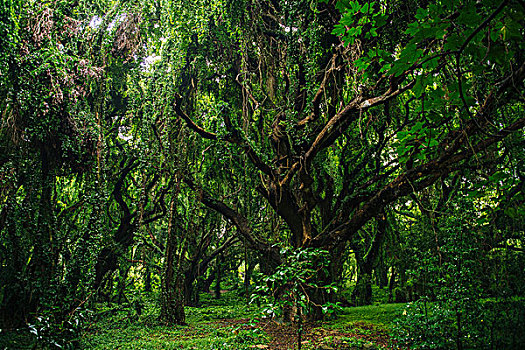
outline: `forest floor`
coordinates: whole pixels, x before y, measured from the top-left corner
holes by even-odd
[[[301,337],[301,344],[303,349],[319,349],[323,350],[342,349],[397,349],[396,345],[392,340],[387,329],[367,322],[357,322],[347,324],[346,327],[336,328],[330,326],[322,323],[312,323],[304,325]],[[261,322],[257,326],[250,325],[248,319],[234,319],[219,321],[220,327],[229,327],[236,326],[246,330],[253,330],[258,329],[264,332],[268,337],[268,343],[253,344],[251,348],[280,350],[297,349],[298,340],[297,326],[282,325],[274,321],[269,320]]]
[[[68,344],[65,348],[95,349],[196,349],[200,350],[243,349],[258,349],[281,350],[298,348],[297,327],[293,325],[286,325],[262,317],[261,309],[253,305],[246,305],[246,301],[234,292],[224,294],[219,300],[203,294],[201,300],[202,308],[186,307],[188,326],[166,326],[158,321],[159,311],[155,296],[136,296],[128,305],[107,304],[108,303],[94,305],[89,321],[82,331],[80,338]],[[304,324],[301,340],[301,350],[368,349],[400,349],[390,335],[394,322],[403,312],[406,304],[382,304],[363,307],[344,308],[337,318],[328,321]],[[0,349],[43,349],[52,348],[52,327],[46,331],[36,327],[41,338],[38,342],[28,337],[27,332],[8,335],[0,331]],[[141,311],[137,313],[137,308],[128,306],[141,304]]]
[[[273,350],[298,349],[297,326],[281,324],[273,320],[261,318],[260,310],[253,306],[247,306],[243,300],[232,293],[228,293],[218,300],[204,296],[203,307],[197,308],[187,307],[187,326],[164,326],[157,321],[158,310],[155,305],[148,305],[142,315],[138,318],[124,310],[107,313],[105,317],[100,318],[85,331],[80,342],[81,347],[85,349],[268,349]],[[371,306],[347,308],[334,320],[304,324],[301,340],[302,350],[369,349],[395,349],[399,348],[390,336],[390,331],[395,320],[403,311],[405,304],[383,304]]]

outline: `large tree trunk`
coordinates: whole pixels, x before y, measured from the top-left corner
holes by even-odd
[[[168,226],[168,235],[166,244],[165,263],[162,279],[161,289],[161,320],[168,324],[186,325],[184,305],[184,276],[182,266],[183,257],[186,246],[186,239],[182,243],[182,247],[177,255],[178,244],[173,224],[175,208],[175,199],[172,197],[170,207],[170,214]]]
[[[197,301],[195,296],[194,283],[195,279],[190,276],[187,275],[189,274],[185,274],[184,283],[184,295],[185,305],[190,306],[196,307],[198,302]],[[198,295],[198,290],[197,293]]]
[[[94,288],[99,294],[103,291],[98,289],[102,289],[102,284],[107,274],[116,270],[118,266],[117,257],[116,253],[110,247],[105,247],[99,253],[95,267],[95,275]]]
[[[330,262],[327,271],[320,271],[317,276],[317,284],[322,288],[311,289],[309,296],[312,302],[308,316],[309,320],[314,321],[323,320],[326,315],[323,311],[322,305],[328,303],[335,303],[336,299],[335,293],[328,291],[324,286],[336,284],[340,281],[342,275],[344,251],[346,250],[346,243],[343,243],[336,246],[329,251]]]
[[[209,293],[210,291],[211,285],[212,285],[215,278],[215,274],[212,272],[210,272],[209,276],[205,279],[202,280],[201,283],[198,283],[198,288],[196,289],[200,292],[202,292]]]

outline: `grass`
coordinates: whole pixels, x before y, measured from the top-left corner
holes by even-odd
[[[395,319],[401,315],[407,304],[381,304],[379,305],[374,305],[343,308],[343,312],[336,322],[340,323],[363,322],[367,322],[376,325],[387,326],[393,323]]]
[[[202,308],[186,307],[187,326],[166,326],[157,320],[160,312],[155,296],[142,296],[141,302],[144,307],[140,315],[134,309],[112,304],[98,304],[91,306],[94,310],[92,319],[75,343],[71,343],[75,348],[101,350],[106,349],[217,349],[251,349],[264,346],[260,344],[268,344],[272,341],[270,336],[257,325],[256,319],[260,316],[255,306],[247,306],[244,300],[231,291],[218,300],[207,294],[201,294]],[[304,349],[316,349],[323,344],[335,349],[343,345],[347,348],[351,343],[354,348],[363,348],[365,344],[373,344],[375,337],[385,335],[391,323],[403,310],[404,304],[382,304],[382,305],[348,308],[343,308],[343,313],[337,319],[320,324],[316,331],[310,334]],[[17,333],[0,333],[0,349],[31,349],[34,343],[34,338],[26,331]],[[275,326],[271,333],[274,339],[294,338],[284,326]],[[35,347],[38,349],[47,347]]]
[[[254,309],[245,305],[233,295],[229,294],[218,300],[213,299],[206,295],[202,295],[203,303],[208,306],[201,308],[187,307],[186,311],[188,326],[165,326],[158,321],[159,309],[155,302],[147,302],[143,313],[136,321],[125,311],[118,311],[100,319],[89,328],[83,335],[80,341],[81,348],[98,350],[107,349],[250,349],[250,346],[260,344],[267,341],[265,335],[257,329],[250,327],[248,319],[254,315]],[[220,320],[241,319],[235,326],[225,326]]]
[[[166,326],[157,319],[160,313],[156,295],[138,295],[132,302],[132,306],[102,303],[91,305],[92,314],[78,339],[59,337],[67,331],[51,321],[33,325],[33,333],[27,328],[12,332],[0,331],[0,349],[53,349],[57,348],[50,345],[56,339],[71,339],[63,349],[180,349],[243,349],[264,348],[269,345],[274,349],[291,349],[296,346],[297,328],[271,321],[267,319],[257,323],[261,313],[256,307],[246,305],[246,301],[233,292],[227,292],[219,301],[208,294],[201,294],[202,308],[186,307],[186,313],[188,326]],[[394,339],[403,342],[419,334],[422,322],[418,318],[404,316],[407,304],[379,304],[368,306],[344,308],[336,319],[320,323],[304,323],[303,341],[305,350],[324,349],[396,349],[398,346]],[[523,337],[519,333],[523,328],[523,299],[500,301],[488,299],[482,301],[480,305],[485,313],[483,327],[488,327],[494,330],[493,344],[506,344],[510,346],[516,342],[515,337],[521,345]],[[407,338],[391,337],[395,320],[406,317],[405,328]],[[442,324],[440,329],[454,326],[453,320]],[[139,315],[136,307],[137,303],[143,306]],[[41,337],[40,343],[35,346],[37,337]]]
[[[263,337],[246,330],[236,331],[233,329],[222,329],[207,325],[192,326],[184,327],[168,327],[164,326],[150,327],[144,327],[139,324],[134,326],[119,329],[107,330],[103,332],[97,333],[86,334],[81,341],[81,347],[87,349],[205,349],[249,349],[251,345],[267,341]]]
[[[106,349],[252,349],[259,344],[265,344],[269,343],[269,337],[254,325],[252,320],[259,316],[255,307],[246,305],[245,301],[239,298],[233,293],[225,293],[221,299],[217,300],[206,294],[201,295],[202,304],[207,306],[200,308],[187,307],[186,311],[188,326],[166,326],[159,323],[157,319],[159,312],[155,302],[151,300],[145,303],[146,307],[138,320],[133,320],[125,309],[99,319],[83,336],[80,343],[82,348],[99,350]],[[386,332],[393,320],[401,314],[404,308],[405,304],[380,304],[382,305],[345,308],[339,318],[333,321],[323,323],[320,328],[338,330],[351,331],[359,336],[367,336],[380,330]],[[369,344],[363,339],[358,338],[354,341],[357,348],[362,344]],[[101,308],[99,312],[103,313],[108,310]]]

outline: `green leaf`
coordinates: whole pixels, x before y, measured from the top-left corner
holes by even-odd
[[[390,65],[392,66],[391,67],[388,73],[397,77],[404,73],[410,66],[409,64],[404,61],[400,60],[399,60]]]
[[[417,122],[411,129],[412,132],[415,133],[419,133],[422,129],[424,125],[424,123],[422,122]]]
[[[444,45],[445,50],[449,50],[453,51],[456,50],[462,45],[464,38],[462,37],[458,34],[455,33],[448,36]]]
[[[343,27],[346,26],[350,26],[354,24],[354,14],[350,12],[348,12],[341,18],[340,23]]]
[[[397,134],[397,139],[399,140],[403,140],[408,136],[408,132],[406,131],[399,131]]]
[[[436,139],[432,139],[434,138],[430,139],[429,143],[428,144],[429,147],[434,147],[438,145],[439,145],[439,141]]]
[[[419,20],[422,20],[428,17],[428,9],[418,8],[416,12],[415,18]]]
[[[346,28],[341,24],[337,24],[336,26],[335,24],[333,31],[332,29],[332,34],[335,35],[340,36],[346,33]]]
[[[369,12],[370,8],[369,3],[365,3],[360,10],[361,13],[367,14]]]
[[[413,88],[412,87],[412,92],[413,92],[416,98],[417,98],[421,97],[425,90],[426,85],[425,85],[423,76],[421,75],[420,74],[417,78]]]
[[[481,23],[482,19],[480,15],[477,13],[474,6],[471,2],[467,7],[463,8],[459,16],[456,20],[459,23],[464,24],[470,26]]]
[[[379,28],[385,25],[386,23],[387,16],[382,14],[376,14],[375,16],[374,14],[375,24],[377,28]]]
[[[349,4],[351,9],[353,13],[358,13],[360,11],[361,7],[360,3],[357,1],[351,1]]]
[[[489,181],[492,182],[497,182],[507,178],[509,176],[500,170],[489,177]]]

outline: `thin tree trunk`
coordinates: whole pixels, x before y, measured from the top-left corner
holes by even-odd
[[[380,288],[382,289],[388,286],[388,268],[384,261],[384,259],[381,255],[379,258],[378,264],[375,270],[376,280],[376,285]]]
[[[370,305],[372,301],[372,271],[373,273],[372,265],[369,263],[361,262],[358,266],[358,274],[356,284],[352,294],[352,299],[353,303],[357,306],[366,305]],[[358,255],[356,252],[356,257]]]
[[[396,267],[394,266],[392,266],[390,279],[388,289],[389,287],[389,297],[388,301],[391,302],[395,301],[394,300],[393,291],[395,287],[395,282],[397,273],[396,272]]]
[[[375,266],[383,244],[387,229],[387,220],[385,212],[383,211],[376,217],[377,223],[377,231],[370,244],[370,246],[363,254],[358,247],[354,247],[356,261],[358,266],[358,273],[356,285],[352,294],[352,299],[355,305],[370,305],[372,302],[372,284],[373,270]]]
[[[145,292],[150,292],[152,291],[151,280],[151,272],[149,266],[146,266],[144,288]]]
[[[244,289],[245,297],[248,304],[250,299],[251,293],[251,277],[253,273],[255,267],[255,263],[246,261],[246,263],[245,261],[246,266],[243,284],[244,282]]]
[[[215,272],[216,276],[215,281],[216,282],[214,291],[215,293],[215,298],[220,300],[221,296],[221,286],[222,272],[222,268],[223,256],[221,255],[220,257],[216,259],[216,267]]]

